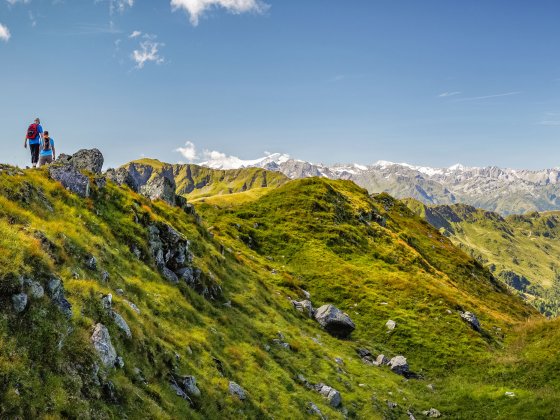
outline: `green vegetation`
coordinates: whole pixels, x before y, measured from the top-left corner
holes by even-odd
[[[512,215],[503,217],[495,213],[464,205],[442,206],[426,206],[414,200],[406,200],[409,207],[451,239],[459,247],[483,264],[498,278],[510,286],[513,290],[533,304],[539,311],[548,316],[556,316],[560,314],[560,263],[558,259],[560,251],[560,212],[532,212],[525,215]]]
[[[311,401],[329,418],[407,418],[408,409],[420,419],[422,411],[434,407],[450,418],[558,418],[560,382],[549,373],[558,370],[556,323],[545,321],[479,264],[400,202],[384,194],[373,198],[352,182],[309,179],[288,182],[278,177],[278,188],[247,188],[220,195],[236,181],[227,173],[216,186],[200,194],[218,194],[195,201],[199,217],[161,202],[151,202],[128,189],[110,183],[101,189],[94,185],[90,199],[82,199],[68,192],[41,170],[30,170],[19,176],[0,171],[0,417],[6,418],[220,418],[305,418]],[[194,266],[221,285],[222,297],[207,301],[185,283],[171,284],[159,273],[148,248],[148,227],[153,223],[167,223],[190,240]],[[288,298],[301,299],[308,290],[315,307],[331,302],[349,314],[357,326],[350,339],[340,340],[327,335],[316,322],[295,311]],[[20,276],[46,284],[53,277],[61,278],[74,315],[68,320],[47,296],[32,300],[20,315],[12,309],[11,296],[21,290]],[[98,321],[107,326],[118,354],[124,358],[124,368],[94,370],[98,359],[89,340],[94,326]],[[391,357],[402,353],[418,378],[407,380],[384,367],[366,366],[355,353],[358,346]],[[195,375],[202,395],[191,404],[176,395],[169,382],[173,375]],[[344,408],[334,410],[320,394],[302,385],[297,376],[302,375],[311,383],[327,383],[341,392]],[[133,337],[127,338],[102,307],[101,297],[113,293],[113,307],[129,324]],[[479,334],[462,321],[457,310],[473,311],[480,319],[483,331]],[[246,389],[248,400],[240,401],[227,391],[231,379]],[[389,318],[398,323],[390,334],[384,326]],[[290,350],[274,344],[280,333]],[[86,263],[92,255],[97,259],[97,268]],[[505,391],[515,391],[515,398],[503,396]],[[132,302],[141,310],[139,314],[126,302]],[[399,404],[391,409],[386,401]]]

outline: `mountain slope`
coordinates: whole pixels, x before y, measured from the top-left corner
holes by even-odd
[[[215,196],[197,203],[198,215],[189,207],[171,207],[161,201],[152,202],[128,189],[91,175],[91,197],[84,199],[71,193],[49,177],[45,170],[0,170],[0,417],[160,418],[306,418],[314,407],[330,418],[408,418],[407,410],[416,415],[435,406],[449,417],[502,418],[521,412],[527,418],[542,418],[543,409],[558,416],[558,381],[529,384],[509,361],[511,345],[548,355],[554,368],[557,353],[533,341],[548,325],[527,334],[525,319],[539,315],[493,279],[491,274],[406,208],[404,204],[384,194],[374,198],[351,182],[314,179],[293,181],[255,196],[251,191]],[[315,307],[331,302],[349,314],[357,327],[348,339],[331,337],[318,323],[295,310],[288,297],[304,299],[306,288]],[[386,368],[364,364],[356,348],[390,356],[404,354],[414,375],[407,380]],[[96,352],[92,337],[99,337],[100,323],[107,327],[121,367],[103,366],[105,354]],[[336,409],[310,385],[320,383],[338,389],[343,405]],[[190,402],[177,395],[177,385],[193,374],[201,395],[189,394]],[[483,329],[479,333],[462,320],[458,310],[471,310],[478,315]],[[466,374],[470,386],[477,386],[477,398],[473,401],[460,383]],[[519,396],[515,402],[503,396],[503,387],[515,386]],[[494,365],[505,374],[488,375],[480,370],[480,364]],[[246,400],[233,396],[233,380],[245,390]],[[397,321],[394,331],[387,333],[386,320]],[[29,299],[20,312],[22,291]],[[37,284],[46,291],[38,298]]]
[[[408,200],[407,205],[451,239],[457,245],[488,267],[497,277],[515,289],[543,313],[547,315],[558,315],[560,310],[560,266],[558,260],[560,253],[560,216],[558,212],[533,213],[503,217],[498,214],[463,205],[443,206],[426,206],[414,200]]]
[[[144,186],[160,178],[165,177],[171,181],[177,194],[192,199],[202,198],[215,195],[242,192],[249,190],[257,190],[263,188],[276,187],[286,182],[288,179],[280,173],[267,171],[259,168],[243,168],[232,170],[213,169],[197,165],[187,164],[178,164],[172,165],[152,159],[144,159],[128,163],[114,171],[116,179],[123,180],[135,190],[139,190]]]

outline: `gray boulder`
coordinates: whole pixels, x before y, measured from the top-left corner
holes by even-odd
[[[237,397],[238,399],[242,401],[246,399],[246,393],[244,389],[235,382],[230,380],[229,385],[229,393],[233,396]]]
[[[91,339],[93,346],[100,358],[104,366],[108,368],[114,367],[117,359],[117,354],[115,348],[113,347],[108,329],[102,324],[98,323],[95,327]]]
[[[341,394],[335,389],[329,386],[323,384],[319,384],[316,386],[319,393],[325,397],[333,408],[336,408],[340,406],[342,402]]]
[[[292,300],[291,302],[295,309],[303,313],[310,318],[314,318],[313,317],[315,311],[312,305],[311,301],[307,300],[299,301]]]
[[[324,305],[317,309],[314,316],[317,321],[329,334],[339,338],[345,338],[349,336],[355,328],[355,325],[347,314],[344,313],[334,306],[329,304],[330,305]]]
[[[65,297],[65,292],[61,280],[56,278],[52,278],[49,282],[47,286],[47,292],[50,297],[52,301],[59,309],[63,313],[69,318],[72,316],[72,306]]]
[[[481,328],[480,323],[478,319],[475,314],[467,311],[468,312],[461,312],[461,318],[465,321],[476,331],[481,331]]]
[[[125,185],[132,189],[133,191],[138,192],[138,186],[135,180],[130,173],[129,170],[123,167],[116,169],[110,169],[106,171],[105,175],[107,179],[121,186]]]
[[[121,315],[114,311],[111,311],[111,316],[117,327],[123,331],[127,337],[127,338],[131,338],[132,334],[130,329],[124,318]]]
[[[316,416],[322,419],[324,419],[323,413],[321,411],[317,406],[317,405],[312,402],[308,402],[307,405],[307,410],[306,410],[308,414]]]
[[[104,158],[102,154],[99,150],[94,148],[95,149],[82,149],[77,152],[70,157],[69,161],[76,169],[80,170],[84,170],[96,174],[100,174],[104,163]]]
[[[28,302],[28,298],[27,294],[23,293],[19,293],[12,296],[12,304],[14,309],[16,313],[20,313],[24,311],[26,307]]]
[[[174,181],[165,176],[156,176],[140,187],[139,192],[151,200],[162,200],[173,206],[176,204],[176,186]]]
[[[407,360],[403,355],[399,355],[394,357],[390,360],[388,364],[391,370],[395,373],[396,373],[400,375],[406,375],[409,371],[409,367],[407,361]]]
[[[84,198],[88,197],[90,193],[90,182],[89,178],[80,172],[72,165],[62,165],[58,164],[49,166],[49,174],[52,179],[59,182],[68,190]]]
[[[385,355],[381,354],[377,356],[375,363],[379,366],[388,365],[390,361]]]
[[[431,418],[437,418],[441,417],[441,413],[436,409],[434,408],[429,409],[431,410],[423,411],[423,413],[424,415]]]

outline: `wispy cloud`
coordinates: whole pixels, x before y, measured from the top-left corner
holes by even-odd
[[[463,92],[457,91],[450,91],[448,92],[443,92],[437,96],[441,98],[454,96],[459,95]]]
[[[93,24],[86,23],[82,24],[77,24],[74,28],[72,32],[64,34],[67,35],[110,35],[121,34],[122,30],[118,29],[115,25],[111,23],[107,24]]]
[[[193,26],[197,26],[200,18],[209,9],[221,7],[234,14],[238,14],[250,12],[258,13],[262,13],[269,9],[270,6],[260,0],[171,0],[172,10],[184,9],[190,16],[190,21]]]
[[[0,40],[7,42],[10,40],[11,36],[11,34],[7,26],[4,25],[0,23]]]
[[[455,102],[475,101],[488,99],[502,97],[512,96],[516,95],[521,94],[521,91],[511,91],[513,92],[508,92],[496,94],[487,95],[474,97],[460,98],[455,100]]]
[[[142,35],[142,32],[140,31],[136,30],[132,32],[129,36],[130,39],[133,39],[138,37]]]
[[[538,125],[549,126],[560,126],[560,113],[556,112],[546,112],[541,120],[537,123]]]
[[[156,41],[157,37],[155,35],[144,34],[143,39],[139,44],[138,49],[133,50],[131,57],[136,64],[135,68],[140,69],[144,68],[145,64],[151,62],[156,64],[160,64],[164,63],[165,59],[160,53],[160,49],[166,45],[160,42]]]

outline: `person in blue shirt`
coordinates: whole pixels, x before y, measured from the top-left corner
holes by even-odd
[[[43,140],[41,141],[40,148],[38,166],[40,167],[46,164],[52,163],[55,159],[55,148],[54,139],[50,137],[48,131],[44,131]]]
[[[40,122],[40,118],[36,118],[33,124],[30,125],[27,132],[24,143],[24,147],[27,148],[28,141],[31,154],[31,162],[33,167],[36,167],[39,159],[40,144],[43,139],[43,129]]]

